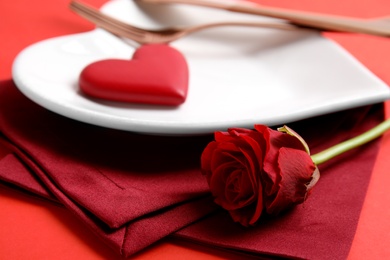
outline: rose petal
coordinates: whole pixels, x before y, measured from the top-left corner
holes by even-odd
[[[315,165],[308,154],[304,151],[284,147],[279,150],[279,155],[278,162],[280,170],[281,181],[278,185],[279,190],[274,198],[267,198],[266,205],[267,213],[272,214],[278,214],[282,211],[296,204],[302,203],[305,200],[307,192],[307,184],[312,180],[312,176],[316,169]]]
[[[203,174],[207,174],[210,171],[211,167],[211,162],[213,155],[213,153],[218,145],[217,142],[210,142],[203,151],[201,155],[201,166],[202,172]]]
[[[243,208],[229,211],[230,216],[231,216],[234,221],[237,222],[246,227],[250,226],[248,225],[253,225],[251,216],[254,216],[254,212],[256,211],[255,206],[256,208],[256,204],[253,204],[253,205]]]
[[[251,182],[247,173],[241,169],[235,167],[237,162],[231,162],[221,165],[215,170],[212,175],[209,183],[211,192],[215,198],[216,203],[220,205],[224,208],[228,210],[233,210],[244,207],[253,203],[257,197],[257,191],[253,191]]]
[[[305,151],[305,147],[303,145],[300,140],[293,136],[277,131],[273,130],[269,128],[262,128],[258,127],[263,133],[265,137],[268,136],[267,144],[269,145],[266,156],[264,162],[264,170],[267,174],[264,179],[267,184],[265,189],[265,193],[270,196],[279,190],[279,182],[281,181],[281,177],[279,173],[279,168],[277,162],[279,151],[282,147],[286,147],[293,148],[299,150]],[[264,134],[268,131],[268,135]]]
[[[263,210],[264,210],[263,195],[263,189],[262,185],[259,185],[258,187],[258,191],[257,204],[254,211],[252,215],[252,217],[249,222],[250,225],[254,225],[259,219],[262,214]]]
[[[228,200],[230,202],[238,208],[241,208],[246,206],[253,201],[254,198],[257,197],[257,191],[253,190],[252,182],[249,175],[247,173],[240,170],[235,170],[237,171],[232,172],[227,179],[225,189],[225,196]]]
[[[250,218],[252,215],[253,209],[249,207],[248,208],[233,210],[229,211],[230,216],[232,217],[233,221],[237,222],[246,227],[248,227]]]

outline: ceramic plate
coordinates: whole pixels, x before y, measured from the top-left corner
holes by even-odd
[[[42,106],[59,114],[84,122],[100,126],[143,133],[165,135],[189,135],[210,133],[217,130],[225,130],[229,127],[251,127],[255,124],[279,125],[306,118],[354,107],[384,101],[390,97],[389,88],[347,52],[335,43],[324,38],[316,32],[302,31],[281,31],[273,29],[264,29],[227,27],[205,30],[175,42],[171,45],[182,52],[188,62],[190,72],[189,93],[185,103],[177,107],[170,107],[109,102],[95,100],[82,95],[78,89],[78,76],[83,68],[94,61],[110,58],[130,59],[136,47],[133,43],[116,37],[105,31],[98,29],[84,33],[59,37],[39,42],[23,50],[16,58],[13,69],[13,77],[19,89],[29,98]],[[233,13],[219,10],[180,5],[150,6],[140,6],[129,0],[115,0],[106,4],[102,10],[106,13],[122,20],[146,28],[156,28],[174,25],[188,25],[212,21],[251,20],[272,20],[268,18]]]

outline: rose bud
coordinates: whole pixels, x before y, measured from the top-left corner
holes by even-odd
[[[212,194],[216,203],[229,212],[234,221],[238,222],[245,226],[254,225],[263,213],[277,214],[297,204],[304,202],[311,189],[319,178],[319,172],[311,158],[306,144],[301,137],[287,127],[282,128],[280,132],[261,125],[256,125],[255,130],[232,128],[225,132],[215,132],[215,141],[209,143],[204,150],[201,157],[201,169],[207,180]]]

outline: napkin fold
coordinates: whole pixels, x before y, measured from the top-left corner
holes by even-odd
[[[345,259],[351,245],[379,144],[378,140],[344,154],[320,166],[321,178],[308,200],[303,204],[277,218],[264,217],[258,227],[244,228],[233,222],[226,212],[222,211],[212,202],[205,179],[199,169],[200,154],[207,143],[212,140],[213,136],[181,137],[166,137],[148,136],[89,125],[60,116],[36,105],[19,92],[12,81],[0,82],[0,143],[12,152],[0,159],[0,178],[3,182],[13,184],[41,196],[62,204],[79,217],[89,227],[122,255],[127,257],[165,236],[172,234],[181,238],[224,248],[249,252],[253,254],[306,259]],[[358,108],[301,121],[288,125],[304,137],[311,149],[315,153],[367,130],[383,120],[383,109],[381,105]]]
[[[42,185],[61,203],[77,215],[121,254],[127,256],[132,254],[213,211],[217,208],[209,196],[207,182],[200,173],[198,155],[202,149],[205,138],[182,138],[146,136],[84,124],[55,114],[31,102],[9,81],[1,83],[0,92],[0,128],[3,135],[2,141],[13,153],[1,160],[2,175],[13,176],[15,183],[22,182],[25,188],[38,183]],[[39,188],[42,196],[43,188]]]

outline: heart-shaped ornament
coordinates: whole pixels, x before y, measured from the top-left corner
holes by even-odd
[[[187,63],[183,55],[178,51],[168,45],[162,44],[142,45],[134,54],[131,60],[111,59],[103,60],[92,63],[83,69],[80,75],[79,82],[79,86],[82,92],[91,97],[96,98],[114,101],[163,105],[180,105],[186,100],[188,88],[188,75],[189,75]]]

